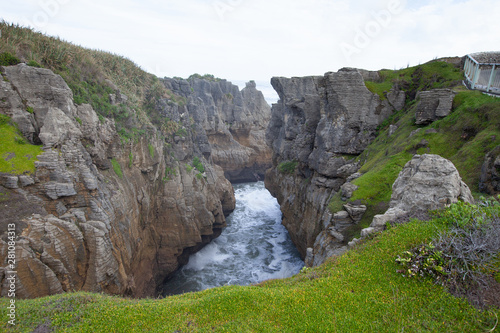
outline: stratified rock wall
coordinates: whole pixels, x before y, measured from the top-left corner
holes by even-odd
[[[82,290],[139,297],[155,295],[156,289],[166,277],[187,261],[188,255],[219,235],[225,224],[225,216],[235,208],[233,189],[222,169],[212,163],[210,142],[191,127],[190,114],[200,123],[208,122],[216,129],[217,110],[211,109],[212,114],[198,119],[201,113],[188,113],[188,109],[195,106],[163,105],[159,100],[158,107],[162,113],[177,116],[177,127],[181,134],[168,144],[162,132],[147,122],[142,127],[144,134],[135,141],[125,142],[118,136],[113,119],[100,119],[90,105],[75,105],[71,91],[62,78],[49,70],[20,65],[2,68],[0,113],[9,115],[18,125],[23,135],[33,143],[43,144],[44,152],[37,158],[35,175],[0,175],[0,189],[3,194],[0,222],[0,271],[1,295],[5,296],[8,291],[6,279],[8,247],[6,230],[9,223],[16,224],[17,243],[16,254],[18,276],[17,297],[31,298],[68,291]],[[196,155],[206,169],[201,173],[191,166]]]
[[[212,163],[223,167],[226,178],[233,182],[240,182],[255,181],[263,178],[266,170],[271,166],[272,151],[265,141],[265,133],[271,114],[271,110],[262,93],[256,89],[255,83],[251,80],[241,92],[238,87],[225,80],[210,81],[197,78],[190,78],[189,80],[164,78],[163,82],[168,89],[186,98],[187,102],[187,110],[200,139],[210,151]]]
[[[308,247],[315,250],[316,254],[322,253],[317,257],[325,257],[343,247],[345,242],[343,235],[348,229],[359,221],[358,213],[367,207],[350,207],[353,217],[346,210],[341,214],[332,215],[327,207],[332,195],[336,194],[347,180],[354,179],[360,166],[353,162],[353,158],[364,150],[375,138],[377,126],[394,112],[394,107],[386,100],[381,100],[378,95],[371,93],[364,84],[363,76],[369,76],[370,72],[364,71],[362,75],[358,70],[347,68],[334,73],[328,73],[323,76],[292,78],[275,77],[270,81],[281,99],[272,108],[272,115],[266,136],[273,150],[273,168],[266,173],[266,186],[274,196],[278,198],[284,216],[283,223],[289,231],[292,239],[302,256],[306,257]],[[396,97],[402,93],[393,92]]]

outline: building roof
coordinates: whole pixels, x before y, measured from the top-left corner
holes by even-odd
[[[480,53],[475,53],[468,55],[470,56],[475,60],[480,63],[487,64],[500,64],[500,52],[478,52]]]

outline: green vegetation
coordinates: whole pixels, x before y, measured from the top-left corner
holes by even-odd
[[[33,107],[29,106],[26,108],[26,111],[32,114],[34,113],[34,111]]]
[[[35,173],[35,166],[36,156],[43,153],[42,147],[29,144],[11,121],[10,117],[0,114],[0,172],[14,174]]]
[[[293,174],[298,164],[298,162],[296,161],[286,161],[284,162],[283,162],[278,165],[278,171],[285,174]]]
[[[173,179],[173,177],[177,176],[177,173],[175,167],[174,168],[167,166],[165,170],[165,177],[164,175],[163,180],[164,182],[169,181]]]
[[[82,121],[81,118],[77,117],[75,117],[75,120],[81,125],[82,125]]]
[[[134,159],[132,151],[129,154],[129,162],[128,167],[131,168],[132,168],[133,164],[133,161]]]
[[[112,166],[115,173],[119,178],[123,178],[123,173],[120,165],[118,161],[114,158],[112,158],[111,161]]]
[[[190,164],[185,164],[186,170],[188,173],[191,173],[193,169],[193,166],[189,165]]]
[[[380,80],[376,82],[372,81],[366,81],[365,84],[370,91],[379,95],[382,99],[386,99],[386,94],[395,85],[401,89],[406,91],[410,100],[413,99],[418,91],[451,87],[459,85],[463,79],[463,75],[460,69],[449,63],[441,61],[433,61],[425,64],[395,71],[389,70],[383,70],[379,71],[380,76]]]
[[[154,146],[150,144],[148,144],[148,147],[151,158],[154,158],[155,152]]]
[[[19,62],[17,57],[27,59],[28,65],[47,68],[62,76],[73,92],[75,104],[89,103],[95,109],[102,123],[106,117],[115,119],[118,132],[124,141],[137,140],[141,130],[150,122],[159,127],[163,119],[155,107],[159,98],[164,98],[180,105],[185,105],[186,99],[176,95],[164,87],[157,77],[144,71],[131,61],[121,56],[106,52],[95,50],[90,50],[64,41],[58,38],[50,37],[26,28],[0,21],[0,28],[2,35],[0,42],[0,49],[4,51],[0,56],[0,65],[11,65]],[[109,94],[116,94],[117,88],[129,98],[124,104],[112,105]]]
[[[11,54],[12,53],[6,52],[4,52],[0,54],[0,66],[9,66],[18,64],[21,61],[16,57]]]
[[[195,79],[201,79],[214,82],[218,82],[222,80],[223,79],[218,78],[211,74],[204,74],[203,76],[197,73],[190,75],[188,79],[188,80]]]
[[[28,61],[27,65],[33,67],[41,68],[42,67],[39,63],[34,60],[29,60],[31,61]]]
[[[479,179],[485,155],[500,143],[500,100],[475,91],[468,91],[457,85],[461,74],[459,69],[448,63],[436,61],[398,71],[380,71],[384,81],[377,84],[379,88],[388,83],[397,83],[409,96],[405,107],[386,120],[379,128],[378,138],[356,159],[363,164],[360,171],[364,175],[353,181],[359,188],[348,201],[359,201],[368,206],[368,210],[359,224],[356,232],[369,225],[374,215],[382,213],[387,209],[392,193],[392,185],[405,164],[416,154],[437,154],[451,160],[457,168],[461,176],[473,192],[478,192]],[[413,98],[417,91],[439,87],[449,87],[457,91],[451,115],[426,126],[415,126],[416,102]],[[340,211],[344,203],[339,195],[335,195],[328,206],[332,212]],[[389,137],[389,125],[397,125],[397,130]],[[367,87],[372,83],[367,82]]]
[[[202,163],[198,157],[196,155],[193,159],[192,166],[197,169],[200,173],[204,173],[205,171],[205,169]]]
[[[437,218],[428,222],[415,221],[393,227],[342,256],[331,260],[319,267],[306,269],[294,277],[281,280],[272,280],[253,286],[229,286],[160,299],[129,299],[81,292],[64,294],[32,300],[18,300],[15,305],[19,324],[9,329],[14,332],[31,331],[42,323],[46,323],[56,332],[97,332],[112,331],[135,332],[149,331],[154,332],[204,332],[208,331],[223,332],[448,332],[485,332],[494,328],[500,310],[494,308],[484,311],[477,310],[463,299],[453,297],[441,286],[429,279],[404,277],[397,271],[402,267],[394,260],[404,251],[430,242],[442,231],[446,231],[447,225]],[[8,299],[3,297],[0,301],[0,316],[6,317]],[[7,329],[7,321],[1,321],[0,328]]]

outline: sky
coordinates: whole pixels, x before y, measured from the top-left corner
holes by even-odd
[[[192,73],[209,74],[226,79],[242,87],[250,80],[255,80],[270,103],[278,99],[268,83],[273,76],[298,76],[319,75],[345,67],[354,67],[372,70],[385,68],[394,69],[417,65],[440,57],[465,55],[469,53],[500,50],[500,0],[425,0],[419,1],[391,0],[141,0],[0,0],[0,18],[10,23],[17,23],[82,46],[112,52],[129,58],[145,70],[160,77],[189,77]]]

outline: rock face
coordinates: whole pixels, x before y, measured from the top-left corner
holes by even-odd
[[[214,164],[221,166],[224,170],[226,178],[233,182],[246,182],[259,180],[263,178],[266,170],[271,166],[271,160],[272,152],[265,139],[265,132],[271,116],[271,110],[262,93],[256,89],[256,83],[251,80],[241,92],[238,87],[225,80],[210,81],[197,78],[190,78],[189,80],[164,78],[163,82],[166,87],[187,100],[187,109],[194,122],[195,129],[198,134],[198,139],[205,143],[206,149],[205,153],[209,153]]]
[[[373,76],[368,72],[347,68],[335,73],[328,73],[323,76],[292,78],[275,77],[270,81],[281,99],[272,108],[272,115],[266,136],[273,150],[273,168],[266,173],[266,186],[274,196],[278,198],[283,214],[283,221],[300,253],[311,263],[317,264],[346,245],[343,235],[358,222],[362,207],[351,207],[347,210],[331,215],[327,206],[332,196],[336,194],[347,181],[356,178],[360,165],[353,162],[353,157],[363,151],[375,138],[377,126],[394,112],[394,108],[387,100],[381,101],[378,95],[372,93],[366,88],[363,78]],[[353,189],[346,185],[345,191]]]
[[[419,92],[416,97],[419,102],[418,103],[416,111],[416,125],[426,125],[445,117],[451,113],[454,97],[456,93],[449,89],[434,89],[434,90]]]
[[[500,146],[498,146],[485,156],[485,160],[482,167],[481,171],[481,175],[479,187],[480,191],[487,193],[490,195],[496,195],[500,193]]]
[[[6,230],[9,223],[16,224],[17,245],[16,252],[18,277],[16,294],[20,297],[31,298],[67,291],[82,290],[140,297],[155,295],[156,289],[166,277],[187,261],[187,256],[220,234],[227,214],[234,209],[234,196],[232,187],[220,167],[211,163],[212,155],[211,143],[204,131],[198,132],[192,125],[209,123],[215,127],[218,120],[225,119],[209,106],[212,114],[197,112],[193,102],[187,106],[169,105],[165,100],[157,101],[157,108],[163,113],[176,117],[178,133],[168,145],[157,128],[147,123],[143,127],[144,134],[135,142],[123,143],[117,133],[113,119],[101,121],[90,105],[74,105],[72,93],[62,78],[49,70],[20,65],[1,68],[4,80],[0,80],[0,113],[9,115],[18,125],[24,136],[34,143],[43,144],[44,152],[37,158],[35,175],[0,175],[1,208],[0,225],[0,271],[1,295],[5,296],[8,291],[6,279],[8,247]],[[242,98],[242,105],[257,100],[256,93],[250,86],[247,99]],[[204,172],[200,172],[190,166],[196,156],[204,166]],[[245,121],[250,122],[251,115],[247,104]],[[236,126],[240,132],[246,129],[241,122]],[[115,102],[125,102],[126,96],[121,96]]]
[[[391,198],[390,207],[385,214],[375,216],[369,230],[364,233],[368,233],[383,230],[387,221],[393,221],[399,217],[411,212],[425,212],[442,208],[447,206],[460,200],[470,203],[475,202],[468,187],[462,180],[455,166],[448,160],[437,155],[425,155],[415,155],[412,160],[407,163],[399,175],[392,187],[393,191]]]

